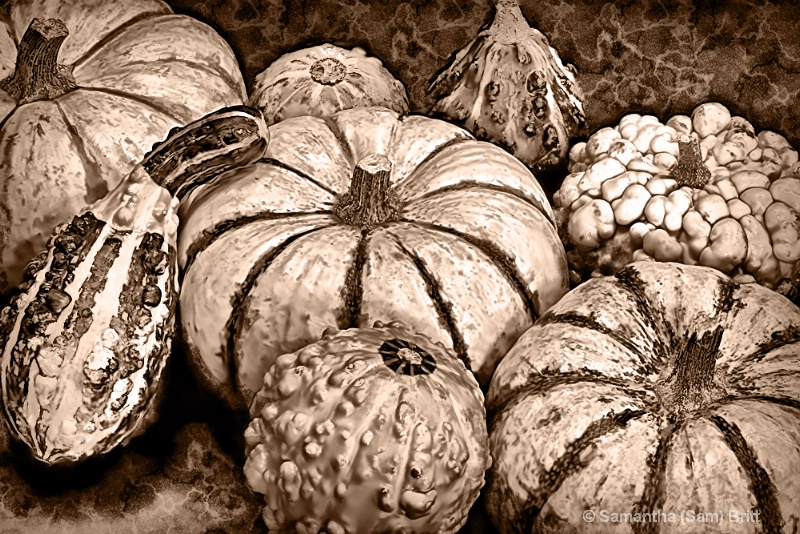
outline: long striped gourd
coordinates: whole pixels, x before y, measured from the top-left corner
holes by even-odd
[[[21,290],[0,315],[0,379],[4,415],[13,436],[26,445],[34,458],[48,464],[74,462],[107,452],[141,432],[153,418],[153,401],[169,356],[177,298],[176,238],[178,200],[193,186],[210,179],[229,167],[258,158],[267,146],[268,133],[260,111],[239,106],[216,111],[182,128],[173,130],[165,141],[157,145],[112,192],[57,229],[44,250],[29,264]]]

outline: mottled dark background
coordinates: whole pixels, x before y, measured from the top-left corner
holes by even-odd
[[[800,88],[800,4],[793,2],[680,2],[676,1],[602,2],[522,0],[522,9],[530,23],[546,34],[563,59],[577,65],[579,82],[586,93],[586,112],[590,130],[613,123],[626,112],[654,113],[665,119],[673,113],[687,113],[700,102],[718,100],[759,128],[783,132],[795,146],[800,145],[800,108],[795,104]],[[160,422],[123,453],[79,472],[43,475],[28,468],[13,455],[5,430],[0,430],[0,534],[60,533],[241,533],[266,531],[259,518],[260,500],[247,489],[242,473],[241,422],[216,401],[200,392],[186,370],[183,353],[178,349],[172,361],[173,375]],[[413,111],[424,112],[432,104],[425,91],[430,80],[456,50],[465,45],[491,16],[490,0],[375,1],[349,0],[216,0],[210,1],[172,0],[175,9],[209,23],[227,38],[239,56],[249,87],[258,73],[283,52],[326,41],[341,45],[359,45],[380,58],[407,85]],[[477,506],[467,530],[476,533],[490,531]]]

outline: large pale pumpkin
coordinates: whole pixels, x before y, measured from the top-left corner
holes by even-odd
[[[220,107],[241,105],[246,98],[243,80],[231,48],[210,26],[183,15],[174,14],[166,3],[159,0],[134,0],[123,2],[108,0],[23,0],[6,2],[0,9],[0,226],[0,293],[6,283],[19,284],[26,263],[43,247],[56,225],[64,222],[112,189],[171,128],[189,123]]]
[[[740,284],[711,267],[639,261],[611,276],[592,279],[570,292],[523,335],[498,366],[487,396],[493,471],[485,496],[488,512],[500,532],[659,532],[706,533],[760,532],[796,533],[800,516],[800,350],[800,309],[782,296],[756,283]],[[611,513],[630,515],[615,523]]]
[[[342,111],[327,119],[305,116],[285,120],[270,127],[270,145],[264,160],[221,176],[217,183],[200,187],[182,203],[178,255],[185,276],[181,295],[181,312],[186,340],[214,383],[256,392],[274,359],[318,339],[324,328],[336,324],[341,329],[397,320],[455,351],[485,385],[497,362],[526,328],[567,291],[566,256],[556,234],[547,198],[533,174],[515,158],[490,143],[475,140],[468,132],[447,122],[415,115],[401,116],[387,108],[371,107]]]

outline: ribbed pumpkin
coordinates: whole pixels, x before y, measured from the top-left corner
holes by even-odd
[[[487,396],[493,469],[485,496],[489,516],[501,532],[747,532],[796,533],[800,516],[800,346],[800,309],[784,297],[756,283],[740,284],[711,267],[637,261],[612,276],[593,279],[572,290],[523,335],[498,366]],[[688,522],[687,514],[722,512],[723,519],[706,516],[707,522]],[[731,521],[731,511],[749,518],[750,523]],[[629,515],[615,525],[611,513]]]
[[[67,222],[85,206],[101,198],[127,174],[155,142],[162,140],[171,128],[189,123],[221,107],[243,104],[246,98],[244,82],[232,49],[211,27],[187,16],[174,14],[167,4],[159,0],[67,0],[12,1],[0,7],[0,218],[0,294],[6,284],[19,284],[26,263],[43,247],[56,225]]]
[[[342,111],[325,120],[311,116],[288,119],[270,127],[270,145],[264,160],[224,175],[215,183],[200,187],[182,203],[178,256],[184,275],[181,297],[181,313],[186,341],[215,387],[255,392],[261,387],[263,375],[278,356],[317,340],[325,327],[351,328],[396,320],[454,350],[485,385],[498,361],[527,327],[565,293],[568,284],[564,251],[555,231],[548,202],[534,175],[517,160],[495,145],[475,140],[467,131],[446,122],[417,115],[400,116],[387,108],[373,107]]]
[[[262,110],[269,125],[288,118],[306,115],[326,117],[343,110],[358,107],[382,106],[403,114],[409,111],[408,99],[405,88],[383,65],[379,58],[369,55],[360,46],[348,49],[327,43],[286,53],[278,58],[256,77],[251,93],[250,104]]]
[[[281,355],[267,373],[251,408],[252,421],[245,434],[247,459],[244,469],[250,488],[265,495],[264,520],[271,532],[325,532],[336,534],[371,532],[426,532],[453,533],[463,526],[484,482],[484,473],[491,465],[482,392],[473,376],[451,351],[395,323],[385,325],[377,323],[371,328],[326,331],[320,340],[293,353]]]

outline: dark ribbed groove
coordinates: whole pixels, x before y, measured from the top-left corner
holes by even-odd
[[[426,199],[454,191],[473,190],[501,192],[513,196],[537,209],[555,228],[556,224],[552,217],[546,210],[544,206],[534,198],[526,196],[522,191],[505,185],[491,184],[468,180],[462,180],[457,183],[441,188],[433,190],[414,198],[414,202]]]
[[[530,290],[527,282],[515,263],[514,258],[505,253],[501,248],[491,241],[470,235],[451,228],[430,223],[403,219],[404,221],[429,230],[442,232],[462,240],[478,250],[490,259],[497,269],[521,297],[531,321],[535,322],[539,317],[537,302],[539,296]]]
[[[552,324],[563,324],[593,330],[610,338],[633,354],[639,356],[639,362],[645,361],[640,348],[621,332],[610,328],[598,322],[593,315],[585,316],[572,312],[559,314],[549,311],[542,315],[536,325],[540,327]],[[659,371],[654,366],[643,363],[636,371],[643,375],[648,375]]]
[[[684,420],[669,421],[665,419],[665,425],[661,429],[659,440],[655,453],[646,460],[649,472],[646,476],[647,483],[640,499],[633,507],[633,513],[656,513],[662,511],[666,496],[666,478],[667,460],[672,447],[674,438],[684,425]],[[661,525],[655,521],[646,521],[632,524],[633,534],[658,534]]]
[[[91,47],[79,58],[72,65],[76,68],[92,57],[96,53],[107,45],[120,34],[127,30],[131,26],[142,20],[152,17],[155,18],[165,16],[173,16],[172,11],[153,11],[142,13],[129,19],[122,24],[116,27],[97,42]]]
[[[134,101],[168,118],[178,124],[183,124],[187,121],[177,116],[156,102],[150,100],[145,97],[115,89],[103,87],[80,87],[80,91],[88,91],[99,92],[115,96]]]
[[[335,197],[339,194],[326,185],[307,174],[298,170],[293,167],[273,158],[264,157],[258,161],[267,164],[272,165],[287,171],[311,183],[334,197]]]
[[[521,528],[519,532],[531,532],[535,522],[545,520],[538,515],[549,498],[559,490],[562,485],[569,477],[583,468],[585,463],[580,459],[586,449],[599,439],[609,434],[625,428],[630,421],[649,413],[644,411],[627,409],[618,413],[610,413],[590,424],[579,438],[567,445],[565,453],[553,464],[552,468],[541,476],[539,480],[539,490],[535,496],[523,505],[519,521]]]
[[[269,267],[275,259],[294,242],[326,227],[314,228],[303,231],[288,238],[268,252],[264,254],[254,263],[245,279],[239,286],[232,299],[232,312],[224,328],[227,333],[226,350],[223,355],[230,375],[230,381],[234,391],[238,390],[236,347],[236,342],[241,333],[243,326],[243,319],[246,315],[249,308],[250,294],[256,281]]]
[[[109,191],[108,186],[102,177],[103,173],[100,167],[89,154],[82,137],[69,120],[62,106],[57,99],[52,102],[54,102],[66,127],[69,134],[71,143],[75,150],[85,171],[85,183],[87,191],[87,196],[84,200],[88,203],[94,202],[97,199],[103,198]]]
[[[443,294],[441,286],[433,274],[427,267],[425,261],[412,251],[405,247],[401,240],[393,236],[397,247],[411,259],[425,285],[427,293],[435,307],[440,323],[444,326],[451,338],[454,351],[463,362],[468,370],[471,370],[466,343],[458,327],[452,308],[452,304],[445,300]]]
[[[751,485],[750,489],[756,500],[756,509],[763,534],[781,534],[783,519],[777,490],[766,469],[758,463],[757,455],[749,445],[737,425],[726,420],[722,416],[714,415],[708,419],[715,424],[722,434],[726,443],[734,454],[750,480]]]
[[[267,220],[285,219],[297,217],[331,214],[331,211],[319,211],[317,212],[303,212],[285,213],[263,212],[223,221],[218,223],[210,229],[204,230],[201,237],[192,242],[187,251],[187,260],[186,264],[181,271],[181,277],[189,270],[198,256],[226,233],[243,227],[258,221]]]
[[[363,295],[362,277],[364,268],[366,264],[368,255],[369,230],[361,230],[361,235],[355,251],[354,258],[347,272],[344,284],[341,292],[343,305],[337,318],[337,325],[339,329],[345,329],[358,327],[361,306]]]
[[[629,379],[609,377],[600,372],[588,369],[583,369],[579,371],[555,372],[551,374],[547,372],[532,374],[528,377],[524,386],[516,390],[510,397],[490,406],[491,412],[494,414],[506,411],[514,404],[532,396],[534,397],[544,395],[556,387],[584,383],[599,385],[608,385],[619,389],[620,393],[641,402],[649,408],[654,410],[657,406],[655,397],[648,393],[647,385],[642,383],[640,387],[633,387],[637,383]]]
[[[741,359],[741,363],[756,362],[760,362],[774,350],[793,344],[800,344],[800,325],[791,325],[783,330],[776,332],[772,332],[770,341],[759,344],[755,351]]]

